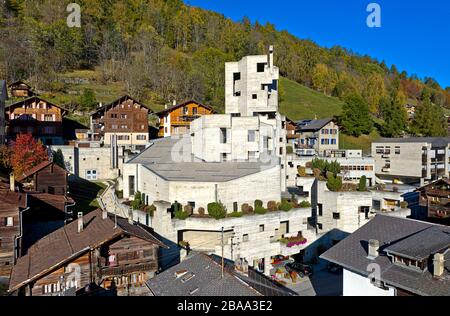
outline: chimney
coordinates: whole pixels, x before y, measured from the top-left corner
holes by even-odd
[[[15,192],[15,178],[14,173],[11,173],[10,176],[10,190],[13,192]]]
[[[83,212],[82,214],[82,212],[78,212],[78,233],[79,233],[83,232],[84,228]]]
[[[373,260],[379,257],[379,252],[380,244],[378,240],[370,240],[368,246],[368,259]]]
[[[433,276],[436,278],[441,278],[444,273],[445,263],[444,254],[443,254],[438,253],[434,255],[433,262]]]
[[[108,218],[108,212],[106,210],[102,210],[102,219],[105,220]]]
[[[177,102],[174,98],[173,103],[172,105],[175,106],[177,105]]]
[[[134,225],[133,214],[133,212],[130,208],[129,212],[128,219],[129,224]]]
[[[272,69],[274,65],[274,48],[271,44],[271,46],[269,46],[269,51],[268,60],[269,58],[268,63],[269,69]]]

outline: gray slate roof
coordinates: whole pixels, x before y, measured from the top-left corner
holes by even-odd
[[[276,167],[275,160],[267,164],[260,162],[238,162],[208,163],[200,161],[195,161],[191,154],[191,145],[190,136],[180,138],[166,138],[154,141],[152,145],[135,158],[131,159],[128,163],[133,164],[140,164],[164,179],[168,181],[197,182],[226,182],[250,175]]]
[[[406,138],[382,138],[376,141],[374,141],[374,144],[393,143],[430,143],[435,147],[444,147],[450,144],[450,138],[448,137],[410,137]]]
[[[422,231],[410,237],[396,243],[384,250],[387,252],[409,258],[415,260],[423,260],[428,258],[432,254],[438,253],[450,247],[450,229],[442,226],[433,226]]]
[[[298,130],[303,132],[310,131],[318,131],[328,124],[334,119],[330,118],[329,119],[313,120],[309,120],[299,121],[297,124]]]
[[[419,295],[428,296],[450,296],[450,273],[447,269],[442,279],[438,280],[433,278],[432,273],[428,271],[419,272],[393,264],[385,251],[391,249],[404,252],[408,251],[412,253],[416,252],[423,256],[420,246],[432,255],[434,250],[441,247],[441,237],[437,240],[433,238],[435,234],[442,235],[436,231],[441,229],[443,236],[450,232],[450,228],[443,226],[412,220],[382,215],[377,215],[374,219],[351,235],[323,254],[321,258],[339,265],[352,272],[365,276],[370,275],[367,271],[368,266],[373,263],[380,265],[382,281],[388,284]],[[371,238],[380,241],[380,256],[374,260],[368,259],[368,242]],[[419,240],[423,237],[432,239]],[[450,247],[450,241],[447,246]]]
[[[190,296],[210,296],[227,297],[236,296],[240,297],[247,296],[258,296],[262,295],[230,273],[226,269],[222,279],[221,265],[217,263],[205,254],[195,253],[179,264],[158,275],[154,278],[147,281],[147,286],[155,296],[179,296],[183,297]],[[187,281],[183,282],[183,277],[176,278],[177,271],[185,271],[194,275],[192,278]]]

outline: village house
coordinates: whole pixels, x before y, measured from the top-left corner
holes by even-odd
[[[15,180],[20,182],[25,190],[40,193],[47,193],[57,195],[66,195],[68,191],[68,184],[67,182],[68,172],[63,168],[51,161],[45,161],[26,171]]]
[[[59,106],[37,97],[31,97],[8,106],[6,106],[6,119],[8,123],[7,134],[9,139],[14,140],[18,134],[25,134],[30,133],[36,138],[41,140],[44,145],[60,145],[64,144],[63,125],[63,119],[67,112],[67,111]]]
[[[191,122],[205,115],[217,114],[212,107],[207,106],[195,101],[189,101],[179,104],[178,105],[175,100],[173,107],[168,107],[164,110],[156,113],[159,119],[159,137],[181,136],[189,133]]]
[[[22,235],[21,224],[21,211],[27,208],[27,199],[26,194],[16,192],[16,189],[13,184],[9,184],[4,182],[0,182],[0,277],[4,277],[9,278],[13,266],[20,255],[21,249],[21,239]]]
[[[446,224],[450,224],[450,180],[445,178],[436,181],[417,189],[420,195],[420,206],[426,210],[427,218],[438,223]]]
[[[321,258],[344,268],[343,287],[343,296],[450,296],[450,228],[443,226],[413,220],[389,216],[377,215],[374,219],[326,252],[321,257]]]
[[[91,116],[91,130],[92,140],[97,141],[101,141],[105,146],[110,146],[113,141],[113,137],[116,137],[117,144],[133,150],[145,148],[149,140],[149,114],[153,112],[149,107],[127,95],[125,95],[117,100],[96,110]]]
[[[311,152],[320,156],[326,155],[326,152],[332,150],[339,150],[339,126],[335,123],[333,119],[323,119],[321,120],[304,120],[297,123],[297,127],[298,141],[297,146],[299,155],[307,155]]]
[[[26,83],[22,81],[18,81],[14,82],[9,85],[10,94],[12,98],[29,98],[33,96],[35,96],[35,94],[30,86]]]
[[[106,211],[98,210],[84,216],[80,213],[77,220],[57,230],[41,239],[29,249],[27,254],[18,260],[12,271],[9,290],[10,293],[16,292],[20,295],[33,296],[100,295],[104,294],[122,296],[136,296],[145,295],[149,292],[145,284],[158,270],[158,248],[166,246],[153,236],[150,231],[137,224],[131,222],[127,219],[110,215]]]

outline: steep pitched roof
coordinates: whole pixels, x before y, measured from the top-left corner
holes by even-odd
[[[11,275],[10,286],[10,291],[14,291],[27,284],[57,269],[66,263],[81,256],[90,250],[97,248],[111,240],[121,236],[121,235],[134,236],[159,246],[167,248],[167,246],[153,236],[148,230],[141,226],[130,224],[126,218],[117,217],[117,227],[115,224],[114,216],[109,215],[107,219],[102,220],[102,210],[97,210],[84,216],[83,218],[85,225],[84,230],[78,234],[78,223],[75,221],[59,229],[43,238],[31,247],[26,255],[18,259],[17,263],[14,267]]]
[[[313,120],[306,120],[298,122],[297,125],[298,130],[303,132],[312,131],[316,131],[320,130],[325,126],[334,120],[330,117],[329,119]]]
[[[189,104],[193,103],[203,107],[211,111],[214,115],[216,112],[212,107],[202,104],[199,102],[192,100],[191,101],[187,101],[183,103],[175,105],[156,113],[155,114],[159,116],[165,115],[166,113],[171,112],[181,107],[183,107]]]
[[[32,176],[36,173],[49,166],[53,164],[54,166],[55,167],[65,171],[68,175],[69,172],[66,170],[57,165],[50,161],[45,161],[30,169],[26,171],[20,176],[16,179],[19,182],[21,182],[28,178]]]
[[[222,279],[222,266],[206,255],[199,253],[195,253],[179,264],[163,272],[147,282],[147,285],[155,296],[216,296],[220,297],[243,296],[261,296],[261,294],[238,278],[226,270]],[[177,274],[182,275],[177,278]]]
[[[65,112],[66,112],[67,114],[68,110],[59,105],[57,105],[42,98],[38,96],[33,96],[20,101],[19,101],[5,107],[7,109],[22,105],[23,104],[25,104],[31,101],[37,101],[35,102],[41,101],[45,102],[50,105],[61,109]]]
[[[8,183],[0,182],[0,203],[2,204],[6,204],[16,206],[21,208],[25,208],[27,207],[27,203],[26,194],[24,193],[17,192],[13,192],[10,190],[10,186]]]
[[[394,264],[387,255],[390,248],[392,252],[407,252],[412,256],[416,255],[423,257],[423,252],[429,252],[430,257],[438,249],[443,246],[441,238],[450,248],[450,239],[448,241],[449,227],[407,219],[381,215],[377,215],[374,219],[322,255],[321,258],[339,265],[350,271],[368,277],[367,267],[374,263],[379,265],[381,269],[381,281],[389,285],[423,296],[432,295],[430,296],[450,295],[450,271],[446,271],[443,279],[435,279],[429,271],[416,271]],[[370,239],[378,240],[380,244],[380,256],[374,260],[368,259],[368,243]],[[434,237],[436,233],[440,236],[437,241]]]
[[[153,113],[153,111],[150,107],[143,103],[128,95],[124,95],[122,96],[116,100],[99,108],[95,111],[91,114],[93,114],[105,111],[107,109],[123,102],[127,100],[131,100],[135,103],[139,104],[144,107],[148,109],[151,112],[149,113]]]

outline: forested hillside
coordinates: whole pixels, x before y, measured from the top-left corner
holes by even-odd
[[[39,90],[56,97],[82,111],[89,111],[102,96],[96,95],[94,88],[107,87],[123,90],[157,108],[172,100],[195,99],[213,106],[220,111],[224,106],[224,62],[237,60],[246,55],[265,53],[269,45],[274,45],[276,50],[276,64],[287,81],[282,81],[282,107],[287,114],[293,113],[295,118],[321,116],[325,110],[311,108],[310,100],[326,105],[331,99],[336,112],[328,110],[327,115],[338,115],[342,105],[344,113],[352,112],[352,107],[367,107],[369,118],[384,136],[398,136],[404,133],[423,135],[444,135],[446,131],[442,107],[450,108],[450,88],[443,89],[433,78],[420,79],[366,56],[360,56],[339,46],[329,49],[320,47],[311,41],[299,39],[285,31],[277,31],[273,24],[252,24],[247,18],[237,24],[220,14],[185,5],[181,0],[77,0],[82,7],[82,27],[69,29],[66,24],[66,6],[72,0],[5,0],[0,5],[0,29],[2,41],[0,48],[0,77],[11,81],[21,79],[26,80]],[[93,79],[85,81],[83,91],[72,90],[74,84],[80,84],[78,76],[71,80],[67,73],[92,73]],[[410,124],[406,117],[405,104],[417,105],[416,120]],[[350,135],[359,136],[355,129],[351,120],[346,120],[344,130]],[[290,92],[295,82],[304,85],[293,96]],[[361,99],[356,102],[342,102],[355,95]],[[322,94],[324,98],[320,98],[315,92]],[[371,132],[363,129],[362,133]]]

